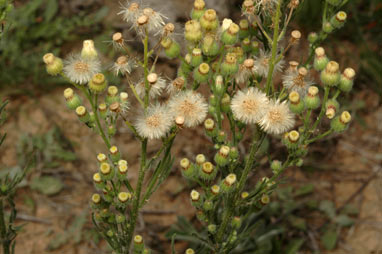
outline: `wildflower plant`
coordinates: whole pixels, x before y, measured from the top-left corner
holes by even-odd
[[[15,223],[17,212],[16,206],[14,200],[15,192],[18,185],[24,178],[26,174],[28,165],[25,169],[20,172],[15,173],[11,174],[9,173],[0,177],[0,240],[2,248],[2,253],[7,254],[15,254],[15,247],[16,243],[15,240],[19,231],[21,230],[22,226],[15,226]],[[0,109],[0,127],[5,123],[6,117],[5,108],[9,101],[1,102]],[[2,145],[6,137],[6,134],[0,134],[0,146]],[[7,215],[8,209],[9,209],[11,214]]]
[[[135,234],[138,213],[170,172],[175,159],[171,155],[171,148],[177,135],[185,128],[194,128],[202,123],[216,153],[211,159],[202,153],[193,158],[180,158],[180,171],[187,180],[196,184],[190,195],[191,204],[195,207],[197,217],[205,227],[206,237],[198,240],[202,243],[196,253],[231,253],[250,240],[249,225],[245,224],[247,218],[270,202],[270,195],[277,187],[282,173],[289,167],[302,165],[310,144],[331,134],[345,131],[351,120],[350,112],[342,110],[337,99],[340,94],[351,90],[355,74],[353,69],[347,67],[341,75],[339,64],[328,57],[320,44],[329,34],[343,26],[347,14],[338,10],[347,0],[326,0],[324,6],[322,32],[307,36],[310,43],[306,61],[300,62],[293,58],[286,65],[286,54],[291,47],[297,46],[303,34],[297,30],[289,31],[288,26],[300,0],[245,0],[242,5],[242,19],[236,23],[229,19],[220,20],[215,10],[207,8],[204,0],[195,0],[190,20],[186,22],[184,29],[185,43],[175,40],[175,25],[167,23],[164,15],[150,8],[134,2],[124,4],[119,14],[135,30],[143,45],[143,59],[135,56],[129,51],[122,33],[115,33],[112,37],[114,48],[123,53],[112,66],[111,71],[125,78],[140,109],[136,116],[131,117],[131,102],[126,91],[119,91],[117,87],[109,84],[101,70],[99,56],[92,40],[84,41],[82,51],[64,60],[50,53],[43,57],[48,74],[63,76],[73,86],[63,91],[67,106],[77,114],[79,120],[101,136],[106,146],[105,152],[96,156],[99,166],[93,177],[97,192],[91,198],[92,214],[94,225],[116,253],[151,253],[144,244],[142,236]],[[120,151],[113,137],[117,131],[119,119],[124,122],[141,145],[140,165],[135,186],[126,178],[130,171],[124,151]],[[258,152],[267,138],[283,143],[287,156],[280,158],[271,153],[267,154],[269,159],[270,177],[261,179],[253,186],[252,174],[259,167]],[[162,50],[171,59],[179,59],[181,63],[174,80],[169,81],[156,72],[156,63]],[[148,157],[147,148],[153,138],[161,140],[162,144],[153,157]],[[131,70],[143,69],[142,78],[132,81]],[[249,151],[244,151],[239,148],[248,136],[250,140]],[[199,92],[200,88],[206,88],[210,92],[208,102],[203,93]],[[320,80],[314,80],[314,71],[320,75]],[[276,83],[276,76],[282,76],[281,84]],[[149,47],[151,40],[157,41],[154,47]],[[195,253],[191,248],[185,253]],[[168,98],[164,103],[159,97]]]

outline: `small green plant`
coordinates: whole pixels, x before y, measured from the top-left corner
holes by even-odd
[[[1,40],[4,33],[4,31],[7,27],[7,17],[9,14],[13,9],[13,7],[12,0],[1,0],[0,3],[0,40]]]
[[[242,6],[242,19],[236,23],[227,18],[220,22],[215,10],[206,8],[204,0],[195,0],[190,20],[185,23],[184,37],[187,43],[184,52],[174,36],[175,25],[164,22],[164,15],[148,7],[144,8],[137,3],[127,3],[119,14],[130,24],[141,40],[144,49],[142,58],[134,57],[126,46],[126,41],[121,33],[115,33],[112,38],[114,47],[122,53],[110,70],[125,78],[138,105],[140,113],[131,117],[130,102],[127,92],[109,84],[101,70],[99,55],[92,40],[84,40],[82,51],[63,60],[50,52],[43,56],[48,74],[64,77],[72,86],[64,91],[67,107],[75,112],[82,123],[100,135],[106,145],[105,152],[97,155],[99,170],[94,173],[93,180],[98,193],[92,194],[93,224],[115,253],[151,253],[142,236],[135,233],[138,213],[158,187],[166,180],[175,159],[171,154],[171,147],[177,135],[181,135],[183,129],[195,127],[202,123],[215,151],[211,158],[201,153],[194,158],[179,158],[181,174],[196,187],[190,193],[191,204],[196,208],[196,216],[203,226],[199,234],[195,229],[191,235],[180,237],[198,243],[196,250],[188,249],[185,253],[260,253],[260,245],[254,245],[247,251],[244,245],[257,225],[251,219],[265,205],[269,204],[271,195],[277,189],[282,173],[291,166],[302,166],[310,144],[333,133],[340,133],[346,130],[351,120],[351,113],[341,108],[337,100],[338,96],[352,89],[355,72],[352,68],[346,68],[341,75],[339,63],[329,59],[320,44],[329,34],[342,27],[346,20],[346,13],[337,9],[345,2],[340,0],[326,0],[324,8],[322,30],[319,34],[309,34],[310,48],[306,59],[301,62],[291,61],[284,71],[285,55],[291,47],[297,46],[302,36],[299,30],[288,31],[289,22],[299,4],[298,0],[285,1],[279,0],[245,0]],[[129,171],[127,154],[119,149],[114,138],[120,119],[124,122],[141,145],[140,163],[137,182],[135,186],[126,177]],[[282,153],[274,153],[274,146],[266,152],[270,176],[249,184],[253,174],[259,166],[259,152],[271,138],[284,146]],[[170,59],[179,59],[181,63],[176,78],[168,82],[156,72],[156,63],[162,50]],[[161,139],[161,146],[152,157],[148,156],[147,149],[153,139]],[[281,232],[265,230],[258,233],[255,240],[260,242]],[[132,80],[130,73],[134,68],[143,69],[143,76],[138,80]],[[209,91],[209,101],[198,91],[202,86]],[[250,142],[248,150],[240,151],[238,145]],[[274,77],[282,72],[282,84],[277,84]],[[315,81],[310,72],[319,72],[320,81]],[[152,48],[149,43],[154,36],[159,40]],[[168,99],[162,103],[161,95]]]
[[[18,173],[12,175],[8,174],[0,178],[0,239],[3,251],[4,254],[15,254],[15,239],[22,226],[16,226],[14,225],[17,213],[14,201],[15,190],[16,190],[18,184],[24,179],[27,169],[25,168],[22,172]],[[6,106],[8,102],[3,102],[0,106],[0,127],[4,122],[6,117],[4,111]],[[0,147],[4,140],[5,140],[6,134],[0,134]],[[9,206],[10,212],[9,217],[6,213],[6,210]]]

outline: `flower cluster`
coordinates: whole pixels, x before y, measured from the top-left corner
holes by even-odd
[[[244,0],[241,19],[236,23],[230,19],[220,21],[215,9],[207,9],[204,0],[195,0],[190,20],[186,22],[184,29],[187,53],[183,55],[181,47],[174,37],[175,27],[171,22],[166,24],[164,15],[138,3],[126,3],[119,14],[128,22],[142,40],[144,50],[143,57],[133,56],[126,46],[127,41],[119,31],[112,36],[113,46],[125,53],[118,57],[110,70],[115,74],[124,77],[139,108],[135,118],[127,91],[120,92],[117,86],[109,85],[102,71],[98,53],[92,40],[84,41],[82,52],[70,56],[64,61],[50,53],[44,56],[47,72],[52,75],[62,75],[86,97],[87,103],[70,87],[63,92],[68,108],[76,112],[80,121],[101,135],[108,152],[98,154],[99,169],[92,178],[98,191],[91,198],[94,224],[116,253],[129,253],[132,243],[135,253],[149,253],[140,235],[135,235],[135,227],[139,211],[153,193],[169,174],[172,166],[171,148],[175,138],[183,129],[195,127],[203,123],[205,131],[216,150],[213,156],[198,154],[193,162],[186,158],[180,160],[181,173],[187,180],[197,183],[190,195],[191,203],[197,209],[196,216],[205,226],[208,236],[200,253],[212,248],[215,253],[228,253],[239,245],[240,234],[247,234],[244,219],[248,217],[248,207],[260,208],[270,202],[270,195],[277,186],[281,174],[288,167],[302,165],[310,143],[336,132],[342,132],[348,127],[351,117],[349,112],[341,108],[337,99],[340,94],[351,90],[355,76],[355,70],[347,67],[341,75],[339,63],[329,59],[320,43],[330,33],[328,24],[337,29],[343,25],[347,15],[340,11],[326,23],[330,11],[326,13],[323,31],[318,35],[309,35],[310,53],[307,60],[300,63],[294,60],[289,61],[289,67],[284,68],[287,50],[297,45],[303,34],[297,30],[287,33],[288,24],[300,1],[291,0],[288,5],[283,5],[281,0]],[[141,159],[136,187],[132,186],[127,176],[129,170],[127,160],[118,149],[113,138],[117,131],[120,118],[129,127],[132,133],[141,143]],[[282,160],[269,151],[268,155],[272,176],[261,179],[253,188],[247,184],[251,171],[258,166],[257,155],[265,140],[271,138],[284,144],[288,155]],[[162,50],[169,59],[179,59],[180,63],[175,80],[167,80],[160,74],[155,72],[155,65]],[[162,140],[162,146],[153,157],[148,158],[147,147],[151,139]],[[249,133],[251,143],[248,152],[243,152],[239,147]],[[137,68],[143,69],[143,77],[134,81],[129,74]],[[149,48],[149,37],[159,35],[159,42],[153,48]],[[208,103],[199,89],[210,92]],[[312,79],[314,70],[320,73],[320,81]],[[282,84],[276,84],[275,75],[282,75]],[[150,170],[154,172],[149,178],[145,173]],[[320,124],[329,129],[321,132]],[[281,47],[281,42],[286,43],[287,47]],[[195,253],[191,248],[186,253]],[[284,18],[282,8],[286,8]]]

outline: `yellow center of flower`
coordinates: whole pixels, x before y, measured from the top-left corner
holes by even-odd
[[[161,122],[160,119],[161,118],[157,115],[153,115],[151,116],[146,118],[146,123],[149,127],[154,128],[159,127]]]
[[[270,122],[274,123],[278,123],[282,121],[282,114],[277,110],[272,110],[270,111],[269,111],[268,115]]]
[[[243,100],[242,107],[243,111],[247,114],[250,114],[257,111],[258,106],[256,101],[255,100],[247,99],[245,100]]]
[[[82,74],[88,72],[89,72],[89,65],[86,63],[82,61],[79,61],[74,64],[74,70],[78,73]]]

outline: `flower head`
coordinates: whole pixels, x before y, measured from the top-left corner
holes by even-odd
[[[152,139],[157,139],[162,137],[166,135],[166,134],[170,129],[173,124],[173,120],[174,120],[173,116],[170,112],[167,107],[157,104],[156,105],[152,105],[147,108],[146,114],[142,113],[137,119],[134,125],[136,128],[139,135],[145,138]]]
[[[129,60],[127,56],[119,56],[111,68],[115,75],[117,75],[120,73],[121,75],[130,74],[132,70],[135,65],[134,61],[130,59]]]
[[[127,6],[121,5],[121,9],[122,9],[118,14],[118,15],[122,15],[123,20],[127,22],[130,22],[135,23],[141,12],[139,4],[134,2],[130,4],[129,5],[127,0]]]
[[[277,5],[279,0],[256,0],[255,9],[256,7],[257,11],[263,11],[263,13],[267,14],[272,13],[275,9]]]
[[[265,77],[267,77],[269,70],[270,63],[271,59],[271,52],[265,52],[264,50],[260,50],[260,53],[258,57],[255,57],[254,71],[260,76]],[[282,60],[275,65],[273,75],[277,72],[281,71],[283,67],[284,63],[284,61]]]
[[[101,72],[101,66],[100,61],[96,59],[82,58],[80,54],[73,54],[68,57],[65,61],[63,70],[65,75],[69,78],[69,80],[77,84],[85,84],[89,82],[95,74]]]
[[[243,91],[238,91],[232,99],[231,104],[231,108],[235,118],[238,120],[243,122],[247,124],[254,124],[261,120],[266,112],[269,102],[267,96],[262,92],[256,88],[251,87]]]
[[[294,127],[295,122],[294,115],[289,109],[288,105],[285,100],[283,103],[278,100],[271,100],[265,114],[259,123],[264,131],[270,134],[274,134],[276,135],[284,133]]]
[[[302,67],[298,69],[289,69],[283,77],[283,86],[289,90],[290,91],[294,91],[298,92],[301,96],[304,96],[307,92],[308,89],[313,83],[309,77],[307,69],[303,67]]]
[[[253,59],[249,58],[250,59],[246,59],[239,67],[239,68],[238,72],[235,75],[235,79],[236,83],[241,84],[243,84],[247,82],[249,78],[253,75],[253,69],[255,63]]]
[[[180,116],[184,117],[184,126],[188,127],[192,127],[197,125],[201,123],[205,118],[207,114],[208,106],[205,100],[201,94],[195,92],[190,90],[186,90],[179,93],[171,98],[168,104],[171,111],[174,116]]]
[[[166,86],[166,80],[161,77],[160,77],[155,73],[150,73],[147,77],[150,89],[149,93],[149,97],[153,99],[161,95],[162,91]],[[136,88],[137,95],[144,99],[145,93],[145,83],[143,80],[137,84],[135,88]]]
[[[181,76],[179,77],[178,77],[172,81],[171,81],[167,87],[167,92],[171,95],[173,95],[181,91],[184,86],[185,82],[185,78]]]

